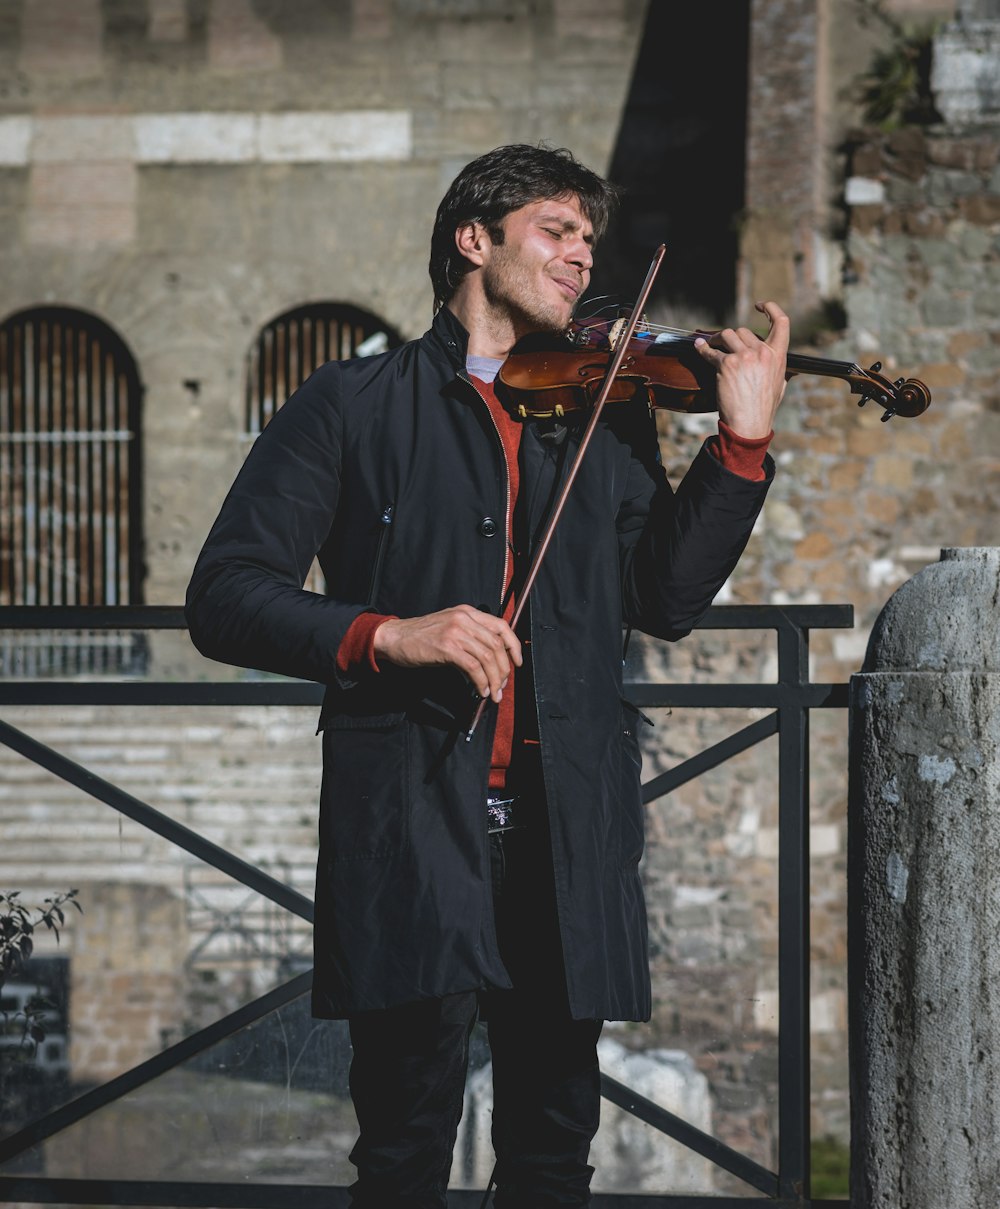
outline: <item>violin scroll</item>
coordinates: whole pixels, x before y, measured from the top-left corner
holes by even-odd
[[[930,392],[925,384],[916,378],[905,379],[901,377],[892,382],[880,374],[882,363],[877,361],[867,371],[857,370],[857,375],[849,378],[853,390],[861,394],[857,406],[862,407],[872,399],[885,409],[881,422],[889,421],[895,414],[910,418],[920,415],[929,407],[931,400]]]

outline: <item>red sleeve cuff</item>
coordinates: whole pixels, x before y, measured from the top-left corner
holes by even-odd
[[[708,439],[708,449],[726,469],[739,476],[752,481],[763,481],[766,477],[763,462],[773,436],[773,431],[763,438],[747,438],[738,434],[719,419],[719,434]]]
[[[392,615],[383,615],[371,612],[365,612],[357,616],[348,629],[337,651],[337,666],[339,671],[346,675],[369,671],[376,673],[380,670],[376,661],[374,651],[374,639],[376,631],[383,622],[392,619]]]

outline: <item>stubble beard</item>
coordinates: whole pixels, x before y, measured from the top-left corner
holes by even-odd
[[[503,255],[495,257],[483,279],[484,296],[497,321],[507,320],[518,335],[536,331],[558,333],[564,332],[572,315],[572,308],[567,309],[540,296],[517,263]]]

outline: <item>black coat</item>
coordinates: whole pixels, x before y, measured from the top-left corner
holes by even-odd
[[[446,309],[423,338],[378,357],[325,365],[280,409],[254,445],[199,558],[188,593],[187,615],[193,642],[212,658],[327,684],[321,719],[324,764],[316,902],[314,1012],[330,1017],[476,988],[509,986],[494,934],[484,806],[495,717],[490,708],[469,744],[460,733],[469,718],[468,689],[456,672],[389,669],[350,680],[336,669],[336,650],[355,616],[367,610],[413,617],[465,602],[497,612],[503,583],[508,486],[500,439],[484,402],[464,375],[465,331]],[[622,624],[671,640],[685,635],[708,607],[744,548],[768,486],[734,476],[703,448],[674,495],[658,462],[652,424],[620,407],[596,431],[532,596],[530,620],[541,754],[553,848],[554,875],[571,1010],[577,1018],[646,1019],[650,1011],[645,912],[638,867],[643,845],[636,711],[622,698]],[[520,486],[528,532],[535,533],[579,441],[580,429],[527,422],[520,445]],[[317,551],[327,580],[327,597],[305,592],[300,586]]]

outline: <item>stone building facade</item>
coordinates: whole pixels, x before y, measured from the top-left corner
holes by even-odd
[[[54,303],[93,313],[124,340],[142,379],[142,601],[178,604],[199,544],[247,447],[247,379],[258,334],[274,318],[316,301],[358,308],[386,332],[408,339],[425,328],[431,307],[425,257],[431,216],[445,186],[468,158],[500,142],[549,140],[603,171],[614,161],[656,1],[344,0],[287,5],[252,0],[0,0],[0,213],[5,231],[0,318]],[[995,454],[1000,354],[1000,185],[995,96],[984,83],[973,102],[948,98],[969,73],[947,69],[998,24],[987,0],[965,6],[927,0],[885,0],[879,10],[905,29],[938,18],[938,121],[886,131],[860,127],[857,81],[894,36],[865,0],[755,0],[747,6],[746,165],[733,296],[742,321],[759,295],[785,301],[800,325],[796,348],[923,379],[935,398],[926,417],[882,425],[870,406],[859,413],[844,382],[802,376],[791,383],[773,448],[781,471],[756,534],[723,599],[751,603],[852,602],[857,628],[813,635],[813,675],[841,682],[860,665],[870,623],[893,588],[949,545],[990,545],[1000,466]],[[71,1058],[81,1078],[105,1078],[270,983],[281,951],[308,952],[304,926],[277,933],[264,908],[227,885],[202,886],[184,855],[2,752],[0,883],[43,891],[79,883],[88,922],[107,919],[122,939],[117,951],[78,927],[63,939],[78,978],[79,1042]],[[762,1162],[773,1163],[776,1012],[775,754],[767,745],[650,808],[647,869],[658,1006],[651,1030],[615,1033],[630,1048],[683,1048],[712,1088],[715,1131]],[[318,761],[305,711],[152,711],[155,716],[23,708],[3,716],[309,894]],[[814,1131],[847,1136],[845,945],[846,718],[830,713],[814,721],[812,782]],[[766,680],[774,676],[771,642],[697,634],[671,650],[637,640],[631,658],[637,677]],[[100,1027],[126,986],[124,903],[130,899],[156,927],[177,926],[173,986],[139,958],[151,937],[133,930],[131,995],[157,1036],[129,1025],[132,1048],[100,1044]],[[648,773],[657,772],[735,728],[732,717],[689,713],[658,721],[647,742]],[[705,419],[660,414],[663,453],[671,475],[680,474],[707,430]],[[179,639],[154,643],[150,667],[160,677],[235,675],[196,660]],[[246,943],[227,942],[218,923],[229,911]],[[835,303],[841,324],[823,322]]]

